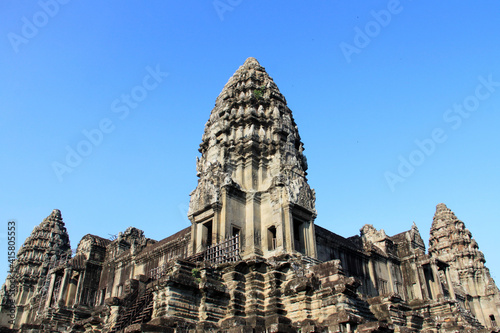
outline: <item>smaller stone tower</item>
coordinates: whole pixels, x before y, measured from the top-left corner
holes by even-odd
[[[51,264],[58,260],[63,256],[71,256],[71,250],[69,237],[59,210],[55,209],[48,217],[43,220],[41,224],[35,227],[30,235],[19,250],[16,259],[10,267],[10,273],[2,289],[0,297],[2,306],[0,313],[0,321],[1,325],[8,325],[10,320],[10,309],[6,306],[10,301],[14,301],[17,306],[17,311],[14,317],[16,323],[29,322],[33,320],[39,305],[37,298],[40,296],[40,291]],[[14,327],[18,326],[14,323]]]
[[[499,291],[490,275],[489,270],[484,264],[485,260],[483,253],[479,250],[477,242],[473,238],[471,233],[465,226],[445,204],[441,203],[437,205],[436,211],[431,228],[429,242],[429,255],[449,264],[452,283],[458,300],[463,302],[483,325],[490,328],[497,326],[500,314],[500,296]]]
[[[191,193],[189,216],[192,223],[192,252],[197,253],[229,237],[239,234],[242,258],[257,256],[267,257],[281,253],[298,252],[311,257],[316,257],[314,222],[316,216],[314,191],[309,187],[306,177],[307,164],[297,126],[283,96],[273,80],[255,58],[248,58],[229,80],[218,97],[205,128],[200,146],[201,158],[197,160],[198,187]]]

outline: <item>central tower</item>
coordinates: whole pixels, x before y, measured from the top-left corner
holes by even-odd
[[[308,185],[306,176],[307,164],[297,126],[283,96],[272,79],[255,58],[248,58],[229,80],[218,97],[205,128],[200,147],[201,158],[197,158],[198,185],[192,193],[188,215],[192,223],[192,253],[197,253],[229,237],[239,234],[242,259],[258,256],[270,257],[282,253],[299,252],[307,256],[316,257],[314,222],[316,216],[315,203],[315,192]]]

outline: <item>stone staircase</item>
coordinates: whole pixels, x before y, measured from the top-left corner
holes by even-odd
[[[140,323],[148,322],[151,318],[152,313],[153,309],[153,296],[152,289],[148,288],[141,296],[139,296],[136,300],[119,318],[116,323],[113,327],[109,332],[111,333],[120,331],[124,329],[128,326],[133,324]]]

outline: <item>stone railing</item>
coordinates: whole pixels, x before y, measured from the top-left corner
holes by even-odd
[[[220,243],[213,245],[209,247],[205,250],[194,255],[186,259],[192,262],[196,262],[203,261],[212,264],[219,264],[228,262],[232,262],[240,260],[240,238],[238,234],[234,236],[229,238],[228,238]]]
[[[163,276],[167,275],[168,269],[173,266],[173,261],[170,261],[160,266],[156,267],[152,269],[148,272],[147,277],[152,280],[157,280]]]

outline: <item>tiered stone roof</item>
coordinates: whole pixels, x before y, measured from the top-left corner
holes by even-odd
[[[69,238],[60,210],[56,209],[37,226],[33,230],[31,234],[25,241],[23,245],[18,252],[16,261],[11,268],[12,276],[20,277],[24,276],[36,279],[41,276],[46,276],[49,263],[59,259],[63,255],[71,254],[71,250]]]
[[[477,242],[473,238],[471,232],[466,228],[464,222],[458,219],[455,215],[446,205],[441,203],[437,205],[436,211],[431,228],[429,242],[429,254],[434,257],[448,263],[451,269],[450,274],[456,293],[459,294],[465,293],[484,302],[499,303],[499,292],[493,280],[490,275],[489,269],[485,266],[485,259],[483,254],[479,249]]]
[[[465,226],[445,204],[442,203],[437,205],[430,232],[429,245],[429,254],[439,258],[447,262],[455,261],[458,252],[462,258],[464,255],[474,259],[479,263],[485,263],[483,252],[479,251],[478,246],[471,233]],[[464,265],[469,265],[469,262],[464,261]]]
[[[255,58],[249,57],[228,81],[217,98],[209,119],[206,124],[200,147],[201,157],[197,162],[197,173],[200,178],[198,188],[192,193],[191,212],[195,211],[205,204],[217,201],[217,191],[222,185],[230,183],[237,184],[243,191],[265,191],[275,183],[292,184],[290,193],[291,201],[299,201],[299,192],[304,193],[309,198],[303,198],[302,203],[307,203],[306,209],[314,210],[314,194],[306,183],[307,160],[303,154],[304,148],[295,121],[284,97],[273,80]],[[254,165],[254,170],[258,169],[263,170],[259,176],[246,176],[237,167],[242,165]],[[204,197],[208,191],[214,193],[211,197]],[[293,188],[307,188],[299,191]],[[205,181],[210,185],[203,185]]]
[[[236,160],[243,156],[247,157],[250,153],[259,158],[267,158],[285,153],[291,154],[284,161],[287,166],[303,176],[308,167],[303,154],[303,144],[300,139],[297,126],[293,118],[291,110],[287,106],[286,100],[273,80],[255,58],[250,57],[239,68],[229,80],[217,98],[209,120],[206,124],[205,130],[199,150],[208,162],[218,161],[222,164],[236,164]],[[276,175],[278,170],[274,170]]]

